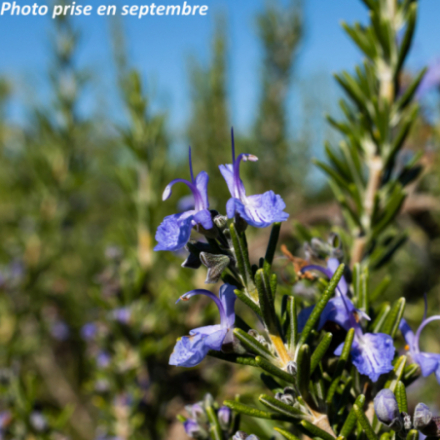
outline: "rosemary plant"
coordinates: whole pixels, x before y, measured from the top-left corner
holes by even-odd
[[[206,284],[224,281],[218,296],[209,290],[197,289],[183,294],[178,301],[202,295],[214,300],[220,315],[220,323],[194,329],[178,340],[170,359],[170,364],[182,367],[196,366],[208,355],[249,368],[260,369],[262,382],[269,389],[252,404],[235,399],[227,400],[219,407],[210,396],[187,409],[188,417],[181,416],[187,434],[196,439],[256,439],[255,434],[240,431],[240,415],[269,421],[276,437],[295,440],[301,435],[324,440],[366,438],[370,440],[400,438],[417,439],[420,433],[440,438],[440,423],[424,403],[419,403],[411,417],[408,412],[406,387],[419,377],[434,373],[440,383],[440,354],[422,352],[419,347],[421,330],[440,316],[425,318],[415,335],[404,319],[405,299],[401,298],[391,305],[381,300],[387,286],[386,279],[373,291],[369,284],[369,273],[385,264],[405,240],[395,221],[406,195],[405,188],[420,172],[417,155],[402,165],[399,155],[417,114],[418,104],[412,101],[425,71],[420,72],[405,90],[400,89],[399,79],[412,39],[416,22],[417,2],[408,0],[363,0],[369,12],[369,24],[342,25],[365,56],[364,62],[351,74],[344,72],[335,76],[348,97],[340,103],[344,118],[341,122],[329,117],[329,122],[343,134],[339,147],[325,146],[330,163],[316,162],[326,173],[345,217],[347,229],[339,237],[331,234],[327,243],[315,238],[306,245],[306,260],[293,256],[284,248],[284,253],[292,260],[297,281],[305,278],[314,282],[319,294],[316,303],[306,308],[300,297],[290,293],[280,297],[279,274],[273,266],[281,225],[288,218],[282,198],[271,191],[249,196],[240,177],[241,162],[258,160],[251,154],[236,155],[232,136],[233,163],[219,166],[231,195],[226,206],[226,216],[210,209],[207,191],[208,175],[202,171],[195,177],[192,169],[190,152],[190,180],[175,179],[164,189],[163,200],[169,199],[174,183],[185,183],[193,194],[194,205],[186,211],[165,217],[156,234],[156,251],[177,251],[185,247],[189,254],[182,267],[197,269],[207,267]],[[251,263],[246,229],[272,227],[265,255],[255,264]],[[235,311],[237,299],[253,312],[254,321],[246,323]],[[401,332],[407,343],[407,351],[399,355],[395,346]],[[192,229],[205,237],[202,241],[191,240]]]

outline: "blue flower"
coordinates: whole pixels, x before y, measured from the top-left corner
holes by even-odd
[[[393,340],[391,336],[383,333],[363,333],[360,325],[356,323],[352,326],[355,328],[355,334],[350,354],[351,354],[352,362],[360,373],[369,377],[375,383],[380,376],[393,370],[392,361],[394,357],[395,349],[393,344]],[[334,354],[339,356],[342,353],[343,343],[335,350]]]
[[[440,59],[437,59],[429,65],[428,69],[420,83],[417,89],[416,95],[418,99],[419,99],[429,91],[436,87],[439,87],[440,83]]]
[[[88,341],[92,339],[96,336],[97,332],[97,327],[95,323],[87,323],[82,327],[81,331],[81,335],[84,340]]]
[[[400,430],[403,424],[396,397],[391,389],[385,388],[378,393],[374,399],[374,409],[377,417],[379,421],[389,427],[391,427],[395,430]]]
[[[127,324],[130,322],[131,316],[131,311],[129,307],[122,307],[112,310],[111,315],[112,318],[122,324]]]
[[[227,184],[232,197],[228,201],[226,207],[228,218],[234,218],[237,214],[245,220],[249,225],[261,228],[266,227],[276,222],[286,221],[289,216],[284,210],[286,206],[281,197],[272,191],[268,191],[263,194],[258,195],[246,196],[246,192],[239,173],[240,161],[258,161],[257,157],[250,154],[241,154],[235,159],[235,150],[233,132],[231,130],[232,142],[232,153],[233,163],[219,166],[220,171],[224,178]]]
[[[360,317],[370,319],[367,315],[361,311],[355,308],[353,304],[347,295],[348,291],[348,286],[343,276],[338,284],[336,292],[337,297],[332,298],[324,309],[320,317],[318,328],[320,328],[328,321],[334,322],[347,331],[352,328],[355,330],[354,338],[350,354],[353,363],[360,373],[369,377],[373,382],[377,381],[380,375],[387,373],[394,368],[391,363],[394,357],[395,350],[391,336],[381,333],[364,333],[359,322]],[[309,265],[302,268],[302,272],[313,270],[317,270],[331,278],[339,265],[339,261],[334,258],[329,258],[326,268],[316,265]],[[302,310],[298,317],[298,325],[300,330],[303,328],[314,307],[314,306]],[[337,357],[341,355],[344,343],[338,346],[334,353]]]
[[[232,343],[232,331],[235,321],[235,317],[234,306],[236,298],[234,291],[235,287],[225,283],[220,289],[219,298],[210,291],[203,289],[199,289],[191,291],[183,295],[178,301],[183,300],[187,300],[196,295],[204,295],[210,297],[216,304],[220,313],[220,324],[196,328],[190,331],[190,336],[184,336],[178,340],[170,357],[169,364],[178,366],[191,367],[200,363],[207,354],[209,350],[220,351],[224,344]]]
[[[363,311],[356,309],[348,297],[348,285],[343,275],[338,284],[336,292],[336,296],[329,301],[321,314],[318,329],[321,329],[328,320],[336,323],[346,330],[351,329],[351,320],[350,316],[354,313],[358,316],[365,319],[370,320],[370,319]],[[338,259],[334,258],[330,258],[327,262],[327,267],[323,267],[318,265],[307,265],[301,268],[302,273],[314,270],[318,271],[324,274],[327,278],[331,279],[336,271],[340,264]],[[302,310],[298,317],[298,321],[299,331],[302,331],[310,315],[313,310],[314,306],[310,306]]]
[[[426,318],[427,308],[426,295],[425,298],[425,313],[424,318],[415,335],[404,318],[401,321],[399,327],[404,337],[407,344],[407,347],[414,362],[420,365],[422,374],[425,378],[434,372],[437,380],[440,385],[440,354],[423,352],[419,349],[419,341],[421,332],[427,324],[436,320],[440,320],[440,315],[433,316],[429,318]]]
[[[192,228],[195,226],[208,230],[213,228],[212,216],[209,210],[209,205],[207,193],[207,188],[209,177],[207,173],[203,171],[199,173],[195,179],[192,171],[191,152],[189,148],[189,161],[191,181],[183,179],[175,179],[168,184],[163,192],[162,199],[166,200],[170,197],[172,186],[176,183],[183,183],[187,185],[193,194],[194,200],[194,209],[188,210],[182,213],[167,216],[159,226],[155,237],[158,242],[154,249],[156,251],[164,250],[171,251],[176,251],[184,247],[189,240]]]

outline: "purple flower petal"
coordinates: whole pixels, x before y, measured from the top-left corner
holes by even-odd
[[[187,367],[192,367],[198,365],[202,361],[209,351],[209,347],[206,346],[204,341],[206,336],[200,334],[196,334],[190,337],[185,336],[178,340],[170,357],[169,364],[171,365]]]
[[[206,210],[207,209],[209,208],[209,202],[208,198],[207,189],[209,178],[208,174],[204,171],[201,171],[197,176],[195,180],[195,185],[198,190],[204,206]]]
[[[272,191],[268,191],[261,195],[254,195],[245,198],[244,204],[242,200],[235,199],[229,199],[227,206],[227,213],[229,218],[232,218],[237,212],[249,225],[260,228],[268,227],[271,223],[286,221],[290,215],[283,211],[286,206],[281,197]],[[230,201],[234,200],[234,204]]]
[[[176,251],[184,247],[188,241],[190,237],[192,226],[192,221],[195,211],[188,211],[182,214],[175,214],[165,217],[157,230],[155,237],[158,242],[154,249],[156,251],[164,250],[165,251]]]
[[[330,299],[329,301],[321,314],[318,326],[319,331],[325,324],[328,321],[334,322],[346,330],[348,330],[352,327],[351,322],[350,315],[357,310],[349,299],[345,297],[345,304],[341,296]],[[315,306],[311,306],[304,309],[298,314],[298,330],[301,332]]]
[[[234,174],[233,165],[231,164],[227,164],[225,165],[221,165],[220,164],[219,169],[222,175],[225,180],[231,195],[235,194],[235,189]],[[240,181],[238,182],[241,187],[243,191],[245,191],[243,183],[240,178]]]
[[[412,355],[415,362],[419,364],[421,368],[422,374],[425,377],[437,371],[440,367],[440,354],[420,352],[421,353],[413,353]]]
[[[197,224],[201,224],[206,230],[212,229],[213,228],[213,224],[212,217],[210,211],[206,210],[201,210],[195,214],[193,219]]]
[[[361,336],[356,334],[351,350],[352,361],[360,373],[369,377],[375,383],[381,375],[390,372],[393,368],[391,363],[394,357],[395,350],[391,336],[381,333],[373,334],[367,333]],[[343,344],[341,344],[334,353],[339,356],[342,351]]]
[[[236,287],[229,284],[223,284],[220,289],[219,296],[224,308],[228,327],[231,328],[235,325],[235,312],[234,308],[235,306],[235,302],[237,298],[234,292]]]
[[[410,348],[413,347],[414,339],[415,335],[414,333],[405,319],[401,319],[401,321],[399,325],[399,328],[406,342],[409,346]]]

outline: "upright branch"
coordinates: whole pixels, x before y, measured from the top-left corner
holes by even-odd
[[[363,0],[369,11],[370,22],[367,27],[358,23],[351,25],[343,23],[344,29],[365,56],[362,65],[357,66],[354,73],[343,72],[334,76],[348,97],[339,102],[344,118],[340,122],[329,116],[328,120],[344,137],[337,149],[327,143],[326,148],[329,164],[317,162],[329,177],[332,188],[340,204],[351,233],[351,266],[361,262],[375,268],[384,264],[405,241],[405,236],[392,227],[406,196],[405,187],[419,175],[420,169],[415,156],[403,164],[400,153],[417,116],[418,105],[412,100],[425,71],[421,71],[404,91],[400,86],[401,72],[411,44],[416,22],[417,2],[392,0]]]

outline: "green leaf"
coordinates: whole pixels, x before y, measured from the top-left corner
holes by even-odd
[[[310,399],[309,386],[311,369],[310,358],[310,351],[308,345],[305,344],[300,346],[297,357],[297,364],[296,385],[302,397],[310,404]]]
[[[403,316],[404,311],[406,302],[405,298],[401,298],[395,302],[392,308],[387,317],[382,329],[382,332],[389,335],[394,338],[396,334],[399,327],[400,322]]]
[[[398,110],[402,110],[410,103],[414,96],[422,80],[428,69],[424,67],[417,75],[412,81],[408,87],[403,93],[401,97],[397,100],[396,104],[395,104]]]
[[[213,440],[223,440],[223,434],[216,414],[212,406],[211,405],[207,405],[205,401],[205,407],[210,426],[210,432],[212,439]]]
[[[384,388],[388,388],[392,391],[395,392],[398,383],[401,379],[404,372],[407,360],[407,357],[403,355],[396,362],[394,366],[394,369],[389,373],[388,378],[384,386]]]
[[[333,401],[333,397],[339,384],[343,371],[348,360],[350,355],[350,352],[354,337],[355,332],[352,327],[347,333],[341,355],[338,360],[335,373],[333,379],[326,396],[326,401],[329,405]]]
[[[262,313],[260,308],[250,297],[245,294],[242,290],[237,289],[233,291],[239,299],[250,308],[260,317],[262,317]]]
[[[267,372],[291,384],[295,384],[295,376],[294,376],[283,370],[274,365],[263,358],[259,356],[258,355],[255,359],[255,360],[258,366]]]
[[[354,413],[355,413],[359,423],[360,423],[368,440],[378,440],[378,439],[372,427],[363,410],[358,405],[354,404],[353,407]]]
[[[286,416],[291,417],[297,419],[302,419],[309,416],[301,411],[302,410],[297,409],[290,405],[285,404],[285,403],[270,396],[263,394],[259,396],[259,401],[269,408]]]
[[[417,5],[414,1],[409,7],[406,15],[406,29],[400,45],[397,64],[395,72],[396,79],[403,65],[411,45],[415,28],[417,15]]]
[[[303,345],[307,340],[310,333],[315,326],[318,322],[322,312],[330,299],[333,295],[336,288],[343,274],[344,269],[344,265],[342,263],[336,271],[328,284],[327,288],[314,308],[312,312],[305,325],[298,342],[299,345]]]
[[[254,286],[252,269],[250,264],[245,234],[237,231],[234,223],[229,224],[229,229],[234,250],[234,254],[237,262],[237,266],[248,294],[255,303],[257,300],[257,293]]]
[[[260,307],[265,326],[266,326],[270,334],[278,334],[278,322],[274,307],[274,304],[271,290],[269,280],[266,273],[265,273],[264,269],[258,269],[255,275],[255,281],[258,293]]]
[[[268,273],[270,270],[272,264],[276,249],[279,237],[281,227],[281,223],[274,223],[272,227],[271,233],[268,244],[264,260],[264,270]]]
[[[228,354],[221,352],[211,350],[211,351],[208,352],[208,355],[228,362],[235,363],[242,365],[252,366],[254,367],[258,367],[258,365],[253,357],[239,356],[241,355],[232,354]]]
[[[356,413],[352,407],[340,431],[340,435],[346,437],[353,431],[356,425],[357,419]],[[364,406],[365,402],[365,396],[362,394],[356,398],[355,405],[362,410]]]
[[[385,304],[382,304],[377,315],[375,319],[371,325],[372,333],[377,333],[381,332],[381,330],[384,324],[391,309],[391,306],[387,303],[383,303]]]
[[[273,413],[265,411],[246,405],[242,403],[230,400],[225,400],[223,404],[234,411],[242,414],[257,418],[273,420],[291,421],[291,418],[277,413]]]
[[[406,440],[418,440],[419,438],[419,433],[416,429],[411,429],[407,435]]]
[[[274,430],[281,434],[283,436],[288,440],[300,440],[299,438],[287,431],[283,429],[276,427],[274,427]]]
[[[377,286],[370,295],[370,301],[373,302],[378,298],[382,296],[391,283],[391,279],[390,275],[386,275]]]
[[[233,333],[237,339],[238,339],[247,350],[258,355],[262,356],[270,361],[274,361],[275,359],[272,353],[262,344],[253,337],[239,328],[234,328]]]
[[[287,315],[288,323],[286,339],[288,348],[291,353],[296,349],[298,338],[298,329],[297,316],[296,299],[293,297],[289,297],[287,301]]]
[[[332,333],[329,332],[324,334],[324,335],[321,339],[311,357],[310,364],[311,375],[313,373],[326,353],[329,347],[333,337]]]
[[[322,439],[323,440],[335,440],[335,437],[311,423],[306,420],[302,420],[300,423],[301,426],[311,434],[310,437],[318,437]]]
[[[405,385],[400,381],[397,384],[395,391],[396,400],[397,400],[399,408],[399,411],[402,412],[408,413],[408,410],[407,397]]]

